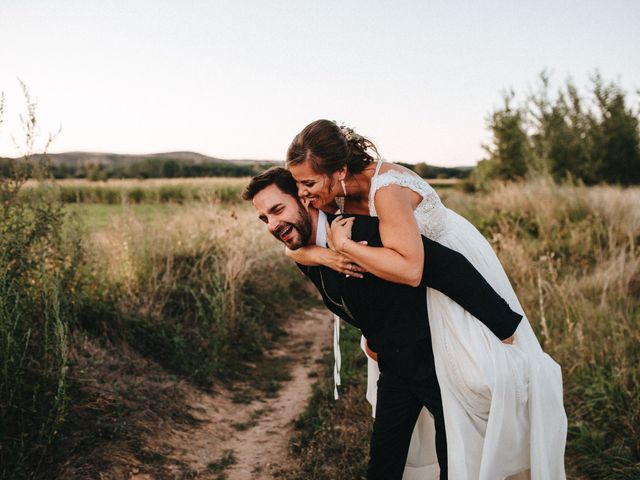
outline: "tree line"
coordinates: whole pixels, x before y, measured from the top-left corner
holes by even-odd
[[[549,175],[559,182],[569,178],[592,184],[604,182],[625,185],[640,183],[640,109],[629,105],[626,92],[615,82],[605,82],[598,73],[592,76],[589,90],[585,93],[581,92],[572,80],[567,80],[557,91],[552,92],[549,75],[544,71],[540,76],[537,90],[525,97],[524,101],[516,102],[515,93],[511,90],[503,95],[503,105],[491,113],[487,122],[492,135],[491,144],[483,146],[488,155],[478,164],[472,177],[479,183],[493,178],[511,180],[538,175]]]
[[[204,177],[241,177],[252,176],[262,172],[275,163],[263,162],[248,164],[242,164],[231,162],[208,162],[196,163],[192,161],[150,157],[140,161],[118,164],[89,163],[81,164],[62,163],[48,165],[48,170],[53,178],[59,179],[68,178],[84,178],[95,181],[101,181],[116,178],[136,178],[140,179],[153,178]],[[0,158],[0,178],[10,178],[15,159]]]
[[[204,162],[198,163],[188,160],[181,160],[151,157],[140,161],[116,164],[95,163],[89,162],[81,164],[68,163],[48,164],[48,170],[53,178],[60,179],[70,178],[87,179],[94,181],[104,181],[110,179],[133,178],[139,179],[156,178],[228,177],[244,177],[257,175],[271,166],[279,164],[278,162],[259,162],[248,164],[243,164],[231,162]],[[430,165],[423,162],[416,164],[398,163],[414,171],[424,178],[456,178],[463,179],[469,176],[474,167],[442,167]],[[0,178],[10,178],[17,160],[8,158],[0,158]]]

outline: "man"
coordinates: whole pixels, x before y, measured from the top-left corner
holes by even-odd
[[[441,479],[447,479],[446,438],[440,391],[436,375],[428,320],[425,287],[437,289],[458,303],[486,325],[501,339],[507,339],[514,333],[522,316],[512,311],[464,256],[423,236],[425,262],[422,283],[417,287],[391,283],[364,272],[362,279],[343,275],[323,266],[310,267],[298,265],[318,289],[326,306],[334,313],[361,330],[370,348],[376,353],[381,375],[378,384],[378,396],[367,479],[401,480],[413,428],[423,405],[433,414],[436,431],[436,447]],[[293,250],[308,245],[326,246],[325,213],[311,208],[305,209],[298,198],[295,181],[286,169],[274,167],[252,179],[243,193],[243,198],[251,201],[271,234]],[[356,215],[351,235],[355,241],[366,241],[371,247],[381,247],[377,218]],[[334,216],[327,215],[330,222]]]

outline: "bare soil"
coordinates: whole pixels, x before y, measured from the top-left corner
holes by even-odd
[[[249,382],[217,389],[215,394],[206,393],[186,385],[182,386],[189,415],[198,421],[191,424],[179,423],[162,425],[155,431],[149,433],[144,440],[146,451],[162,455],[163,470],[176,479],[188,478],[226,480],[252,480],[282,478],[296,469],[296,462],[289,452],[289,441],[294,431],[294,421],[304,410],[312,393],[312,386],[320,368],[317,361],[331,345],[331,315],[324,309],[315,308],[293,315],[283,327],[287,333],[275,348],[269,352],[265,361],[278,360],[273,363],[289,371],[275,388],[266,391],[254,388]],[[149,480],[158,478],[153,469],[140,463],[131,466],[128,478],[132,480]]]

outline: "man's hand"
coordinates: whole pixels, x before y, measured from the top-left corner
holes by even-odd
[[[507,338],[503,340],[502,339],[502,343],[509,344],[509,345],[513,344],[514,338],[513,334],[512,336]]]
[[[372,359],[377,362],[378,360],[377,353],[370,349],[370,348],[365,338],[365,344],[364,344],[366,352],[367,355]]]

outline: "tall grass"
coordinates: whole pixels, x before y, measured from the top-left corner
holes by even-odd
[[[69,304],[71,291],[74,287],[78,252],[61,234],[63,217],[61,206],[51,197],[49,202],[26,203],[16,198],[18,184],[11,185],[12,181],[4,181],[1,185],[0,220],[0,430],[2,437],[0,452],[0,478],[30,478],[37,475],[62,422],[66,411],[67,360],[68,342],[67,338],[68,326],[73,314]]]
[[[76,268],[80,257],[73,237],[63,238],[62,229],[64,214],[46,174],[45,164],[30,157],[37,141],[36,105],[25,85],[21,83],[26,102],[26,114],[20,117],[24,136],[24,154],[20,159],[9,161],[10,177],[0,179],[0,479],[34,478],[39,475],[64,420],[67,405],[68,325],[73,314],[69,294],[76,282]],[[40,195],[37,200],[25,201],[20,194],[29,175],[36,177]],[[0,125],[2,122],[3,98],[0,94]],[[53,139],[50,135],[44,150]]]
[[[85,304],[87,308],[81,316],[84,328],[97,334],[123,336],[140,351],[158,360],[168,368],[205,386],[215,376],[235,371],[232,367],[241,359],[259,355],[271,336],[278,331],[280,321],[296,303],[302,279],[285,257],[280,243],[266,235],[250,207],[197,203],[184,208],[173,216],[163,216],[154,221],[140,222],[131,210],[115,217],[107,227],[92,234],[88,239],[86,248],[89,255]]]
[[[636,478],[640,473],[640,207],[640,190],[609,187],[559,186],[544,179],[523,184],[496,184],[488,193],[469,198],[453,191],[447,192],[446,203],[473,221],[492,242],[546,351],[562,365],[564,377],[566,406],[570,424],[568,450],[569,458],[579,471],[598,479],[617,479]]]

